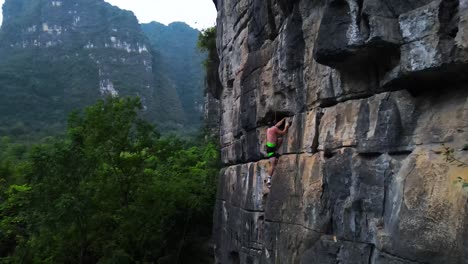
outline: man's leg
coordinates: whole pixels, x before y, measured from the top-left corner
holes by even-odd
[[[273,176],[273,173],[275,169],[277,162],[277,158],[275,157],[271,157],[269,160],[270,164],[270,168],[269,169],[268,174],[270,177]]]
[[[266,182],[267,187],[270,188],[271,186],[271,179],[274,172],[275,168],[277,164],[277,157],[271,157],[269,160],[270,165]]]

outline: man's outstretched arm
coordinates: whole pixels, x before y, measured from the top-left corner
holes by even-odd
[[[284,135],[287,134],[289,127],[289,123],[288,123],[284,126],[286,127],[282,130],[277,129],[280,131],[276,132],[280,135]]]
[[[275,126],[278,128],[283,124],[286,118],[284,118],[280,120]]]

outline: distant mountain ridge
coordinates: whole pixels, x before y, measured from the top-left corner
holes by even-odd
[[[144,114],[149,120],[158,122],[165,129],[186,129],[199,125],[192,120],[200,120],[201,112],[188,102],[198,100],[198,96],[202,94],[201,87],[203,76],[201,62],[198,66],[202,75],[194,76],[192,71],[180,70],[176,67],[165,65],[166,61],[173,64],[184,65],[177,60],[188,62],[205,56],[196,52],[196,30],[183,23],[176,23],[183,30],[173,34],[169,25],[165,32],[167,37],[185,39],[184,47],[193,46],[192,53],[185,53],[187,57],[177,57],[165,56],[171,49],[156,45],[149,37],[152,29],[143,30],[132,12],[122,10],[101,0],[42,1],[38,0],[6,0],[3,9],[4,18],[0,33],[0,110],[0,136],[5,135],[36,133],[46,135],[61,130],[70,111],[91,104],[98,99],[109,95],[140,96],[144,107]],[[195,85],[181,87],[182,83],[192,83]],[[174,73],[181,78],[184,82],[174,77]]]
[[[162,81],[159,87],[166,87],[163,82],[167,82],[175,86],[187,125],[198,125],[200,122],[203,103],[203,89],[205,72],[202,66],[202,62],[206,58],[206,54],[199,52],[196,45],[198,40],[199,31],[182,22],[175,22],[171,23],[167,26],[158,22],[153,22],[141,25],[142,30],[148,38],[155,53],[154,55],[158,57],[156,61],[155,67],[163,72],[167,79]],[[168,108],[161,109],[162,113],[168,112]],[[159,97],[160,100],[167,100],[163,97]],[[168,98],[171,100],[177,100],[174,98]],[[164,106],[164,103],[159,104]]]

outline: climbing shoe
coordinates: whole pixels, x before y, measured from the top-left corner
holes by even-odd
[[[271,176],[268,176],[266,183],[268,188],[271,188]]]

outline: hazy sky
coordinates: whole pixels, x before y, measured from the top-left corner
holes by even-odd
[[[216,10],[212,0],[105,0],[108,2],[123,9],[129,10],[133,11],[141,23],[145,23],[153,21],[157,21],[166,24],[176,21],[181,21],[185,22],[191,26],[200,29],[206,28],[215,25],[216,21]],[[3,5],[5,0],[0,0],[0,5]],[[0,11],[0,21],[2,21],[2,15]]]

